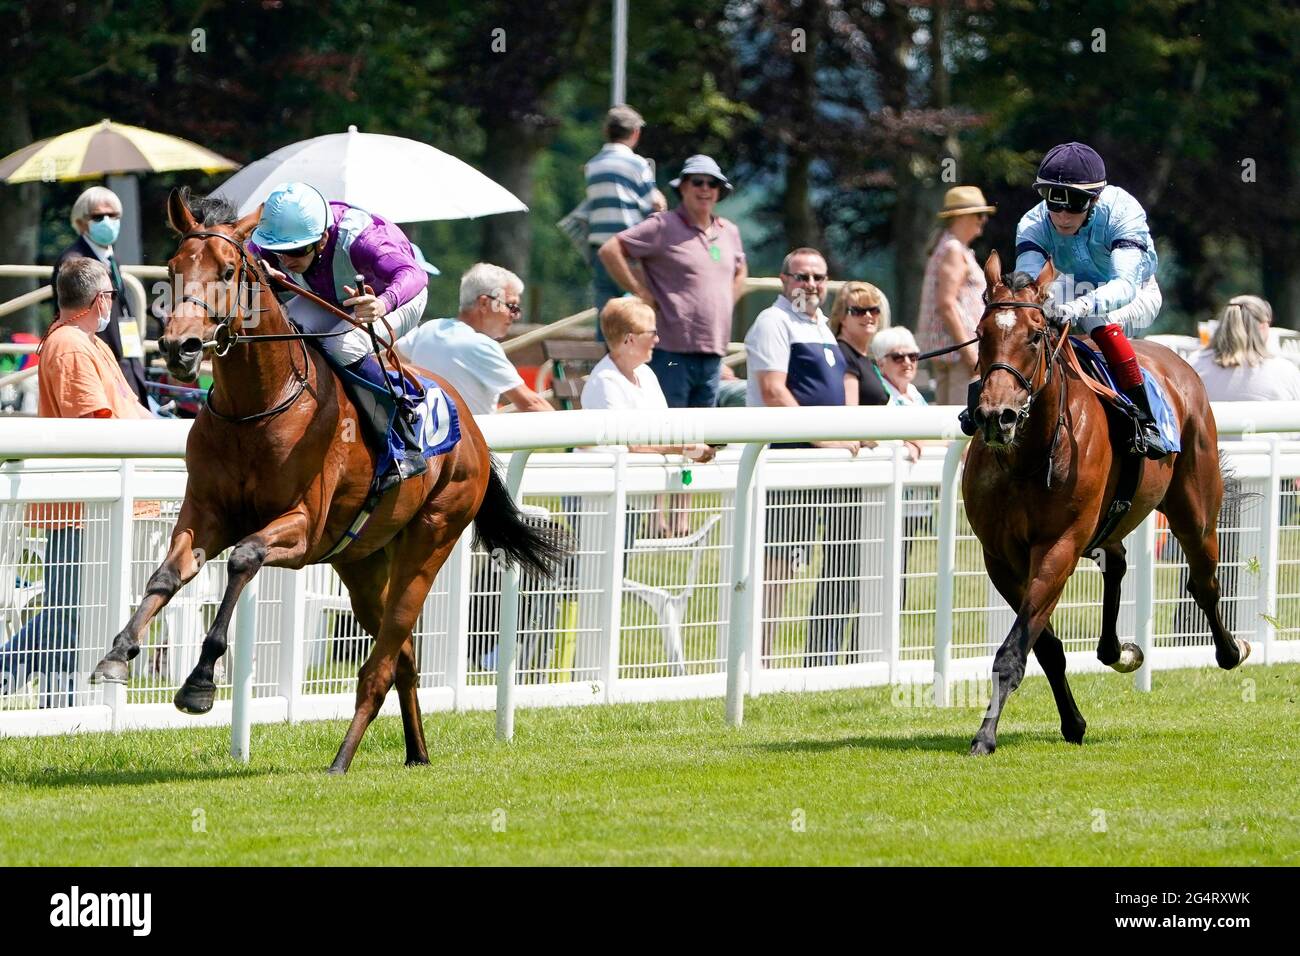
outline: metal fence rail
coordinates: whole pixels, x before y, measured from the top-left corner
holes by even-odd
[[[915,465],[891,437],[943,438],[950,434],[952,409],[926,409],[920,416],[854,409],[830,422],[814,410],[729,410],[632,422],[594,412],[498,417],[482,423],[495,448],[516,451],[507,461],[534,519],[565,528],[576,548],[554,582],[503,573],[465,535],[435,583],[416,628],[422,706],[428,709],[488,708],[498,703],[498,674],[514,661],[506,707],[721,696],[731,683],[730,718],[741,720],[744,694],[936,680],[941,702],[951,683],[987,676],[991,655],[1010,628],[1012,614],[992,588],[959,501],[961,443],[929,447]],[[332,568],[265,569],[244,597],[232,628],[232,650],[218,667],[218,706],[203,719],[181,715],[169,701],[192,666],[225,584],[224,555],[212,560],[151,624],[127,686],[90,686],[85,677],[140,599],[147,576],[162,561],[185,484],[183,423],[9,422],[0,429],[0,474],[0,735],[235,722],[235,752],[247,754],[245,722],[351,716],[358,666],[370,648]],[[1249,440],[1222,444],[1250,497],[1225,513],[1220,533],[1225,624],[1256,643],[1252,663],[1300,659],[1300,442],[1261,433],[1265,427],[1300,431],[1300,408],[1218,406],[1221,433],[1250,431]],[[1138,685],[1149,688],[1152,670],[1213,662],[1208,626],[1183,590],[1186,563],[1168,532],[1154,517],[1132,536],[1119,628],[1148,652]],[[1101,668],[1092,656],[1100,628],[1100,574],[1085,560],[1053,617],[1075,669]],[[707,465],[605,450],[522,453],[519,449],[624,442],[633,428],[687,440],[739,441]],[[844,451],[771,449],[753,438],[831,438],[879,434],[882,444],[852,459]],[[119,458],[125,446],[167,458]]]

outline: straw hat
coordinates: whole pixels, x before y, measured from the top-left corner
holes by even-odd
[[[996,213],[996,207],[988,204],[982,192],[978,187],[970,186],[959,186],[946,191],[943,208],[937,213],[937,218],[945,219],[963,215],[981,213]]]

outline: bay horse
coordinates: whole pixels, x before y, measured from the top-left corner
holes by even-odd
[[[215,696],[214,665],[227,649],[227,627],[241,592],[262,566],[299,568],[328,559],[348,589],[355,618],[376,641],[358,676],[355,713],[329,772],[346,773],[365,732],[394,682],[399,696],[408,766],[429,763],[417,694],[418,670],[411,632],[437,574],[471,520],[484,546],[545,575],[565,553],[559,541],[526,524],[497,471],[485,441],[462,399],[447,382],[435,379],[460,412],[461,438],[451,450],[430,460],[428,470],[384,493],[358,537],[336,556],[327,557],[353,525],[367,498],[376,462],[369,443],[357,439],[360,416],[324,356],[295,335],[265,273],[243,246],[261,216],[259,210],[237,220],[228,204],[211,200],[194,203],[204,220],[197,219],[186,194],[173,190],[167,204],[169,222],[182,238],[168,265],[173,287],[197,291],[174,302],[159,345],[173,376],[192,381],[206,346],[238,335],[252,338],[217,351],[209,400],[191,426],[186,449],[187,487],[166,558],[149,580],[141,603],[90,678],[125,682],[145,627],[182,586],[194,578],[204,561],[230,548],[227,587],[195,668],[174,697],[183,712],[202,714],[212,709]]]
[[[1095,542],[1119,483],[1125,451],[1112,448],[1107,411],[1068,356],[1068,328],[1055,329],[1041,309],[1057,273],[1049,260],[1037,278],[1015,272],[1004,281],[997,251],[986,260],[987,304],[977,328],[981,393],[973,418],[978,427],[967,454],[962,485],[968,519],[981,545],[989,577],[1018,616],[993,662],[993,697],[969,751],[973,756],[994,752],[998,719],[1009,695],[1021,682],[1032,649],[1050,682],[1066,741],[1082,743],[1086,726],[1067,685],[1064,647],[1049,620],[1085,548],[1102,568],[1104,591],[1098,659],[1121,674],[1140,668],[1143,654],[1135,644],[1119,642],[1116,627],[1126,560],[1123,539],[1154,509],[1164,514],[1189,563],[1188,590],[1210,622],[1219,667],[1230,671],[1250,654],[1250,645],[1227,631],[1219,615],[1217,519],[1224,492],[1214,418],[1200,376],[1174,352],[1153,343],[1133,342],[1141,366],[1163,384],[1178,423],[1182,450],[1156,461],[1143,461],[1130,509],[1102,540]]]

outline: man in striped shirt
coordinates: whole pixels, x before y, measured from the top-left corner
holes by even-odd
[[[604,126],[606,145],[585,165],[586,191],[589,214],[589,257],[594,273],[594,304],[598,314],[609,300],[623,295],[623,291],[609,275],[596,253],[597,249],[614,235],[640,223],[649,215],[667,208],[665,197],[655,186],[654,171],[649,161],[634,152],[645,124],[640,114],[629,106],[621,105],[609,109]],[[602,338],[597,325],[597,340]]]

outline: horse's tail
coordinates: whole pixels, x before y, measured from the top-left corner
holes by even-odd
[[[1224,450],[1219,449],[1219,467],[1224,491],[1220,514],[1238,513],[1243,503],[1256,499],[1262,500],[1266,497],[1258,492],[1249,492],[1243,491],[1241,479],[1237,475],[1234,467]]]
[[[566,536],[557,526],[543,527],[528,521],[513,499],[499,473],[496,459],[492,458],[489,464],[489,480],[484,499],[474,520],[476,539],[490,553],[502,552],[508,559],[544,577],[552,577],[570,553]]]

